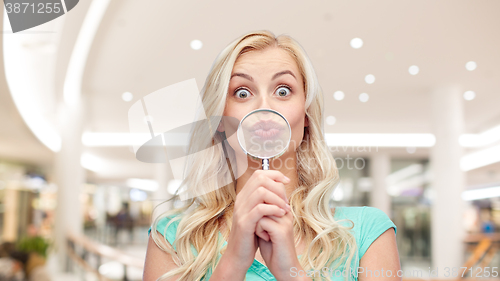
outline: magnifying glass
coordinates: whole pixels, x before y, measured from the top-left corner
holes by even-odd
[[[262,170],[269,170],[269,161],[282,155],[288,148],[291,138],[291,129],[289,124],[285,117],[277,111],[270,109],[257,109],[244,116],[240,122],[237,131],[237,135],[238,141],[243,151],[248,155],[254,159],[262,159]]]

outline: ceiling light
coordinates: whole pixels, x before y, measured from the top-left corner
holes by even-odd
[[[477,66],[476,62],[472,61],[468,61],[470,62],[467,62],[465,66],[468,71],[472,71],[476,69],[477,67]]]
[[[139,134],[141,133],[106,133],[90,132],[86,132],[82,134],[82,142],[84,146],[89,147],[95,147],[118,146],[123,146],[142,145],[151,139],[151,134],[147,133]]]
[[[362,39],[358,38],[353,38],[350,42],[351,47],[355,49],[358,49],[362,47],[363,46],[363,42]]]
[[[363,93],[359,95],[359,100],[362,102],[367,102],[369,98],[369,95],[367,93]]]
[[[329,125],[334,125],[336,122],[336,118],[333,116],[328,116],[326,119],[326,123]]]
[[[483,199],[498,197],[500,197],[500,186],[496,186],[496,187],[483,188],[463,191],[461,196],[463,200],[468,201]]]
[[[137,146],[139,147],[152,139],[151,133],[122,133],[90,132],[86,132],[82,134],[82,142],[84,146],[88,147],[131,146]],[[161,135],[166,139],[164,145],[168,147],[173,146],[182,146],[189,142],[189,133],[165,133]]]
[[[80,162],[81,166],[86,169],[91,171],[98,172],[106,168],[107,167],[105,161],[101,158],[97,156],[88,153],[84,153],[81,155]]]
[[[369,147],[430,147],[434,146],[436,140],[434,134],[371,134],[357,133],[335,134],[329,133],[325,135],[325,139],[329,147],[336,146]]]
[[[419,67],[415,65],[413,65],[409,67],[409,70],[408,70],[411,75],[415,75],[419,73]]]
[[[344,92],[340,91],[335,91],[333,95],[334,99],[339,101],[344,99],[345,95]]]
[[[466,155],[461,158],[460,162],[460,166],[463,171],[467,171],[486,166],[495,163],[500,162],[500,144],[495,146],[491,147],[475,152]]]
[[[371,74],[369,74],[365,76],[365,82],[369,84],[373,84],[375,81],[375,76]]]
[[[198,50],[202,48],[203,44],[200,40],[192,40],[190,44],[191,48],[194,50]]]
[[[144,190],[151,191],[155,191],[157,190],[159,185],[157,181],[146,179],[131,178],[126,181],[126,185],[129,187]]]
[[[465,100],[468,100],[469,101],[474,99],[476,95],[474,91],[466,91],[463,96]]]
[[[487,145],[491,144],[500,140],[500,125],[498,125],[494,127],[482,132],[478,134],[464,134],[460,136],[459,141],[462,146],[467,147],[478,147]]]
[[[133,94],[129,92],[126,92],[122,94],[122,99],[127,102],[131,101],[133,98]]]

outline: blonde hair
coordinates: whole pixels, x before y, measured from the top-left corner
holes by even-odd
[[[293,229],[296,247],[302,239],[307,246],[299,261],[304,270],[322,270],[325,266],[335,270],[346,260],[346,273],[351,273],[351,264],[354,254],[357,258],[357,246],[353,234],[349,231],[353,226],[347,227],[334,220],[329,204],[331,195],[339,181],[339,173],[335,161],[324,140],[323,123],[323,95],[311,63],[302,47],[293,39],[287,35],[274,36],[270,31],[263,30],[246,34],[229,44],[218,56],[214,62],[202,90],[202,101],[207,117],[223,116],[230,77],[236,60],[243,53],[273,47],[278,47],[288,52],[296,62],[303,79],[306,98],[305,107],[309,125],[305,130],[303,141],[297,149],[297,170],[299,182],[298,187],[292,193],[289,199],[294,219]],[[155,219],[152,225],[152,237],[157,245],[172,256],[175,262],[179,267],[164,274],[159,280],[165,280],[170,277],[181,274],[180,280],[200,280],[209,270],[214,271],[218,261],[218,254],[224,251],[218,235],[220,227],[224,219],[227,227],[223,237],[227,240],[231,226],[234,203],[236,198],[234,173],[236,167],[231,167],[231,163],[236,163],[234,152],[228,145],[224,145],[225,134],[214,130],[214,124],[209,123],[196,126],[192,132],[189,151],[201,151],[192,155],[184,184],[192,188],[202,187],[210,192],[188,200],[184,206],[166,212]],[[172,223],[179,220],[175,241],[176,252],[165,239],[155,231],[159,220],[173,214],[183,214],[172,219],[165,229]],[[207,128],[212,132],[213,138],[206,138]],[[191,249],[191,244],[199,254],[196,258]],[[331,275],[327,273],[326,280],[330,280]],[[200,146],[210,149],[200,150]],[[332,264],[339,258],[339,263]],[[347,274],[346,279],[352,274]]]

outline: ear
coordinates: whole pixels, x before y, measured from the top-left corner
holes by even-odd
[[[309,123],[307,115],[305,115],[304,126],[304,127],[308,127],[309,125]]]

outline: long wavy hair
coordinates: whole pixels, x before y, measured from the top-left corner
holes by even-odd
[[[157,280],[166,280],[170,277],[180,274],[180,280],[201,280],[208,270],[214,271],[219,260],[218,253],[224,254],[223,242],[219,238],[220,226],[224,223],[227,227],[222,235],[227,241],[231,227],[236,191],[235,167],[230,164],[236,163],[234,150],[227,144],[225,133],[216,131],[210,117],[222,116],[224,111],[229,82],[233,67],[238,57],[244,53],[274,47],[281,48],[290,54],[296,62],[303,79],[306,98],[306,115],[310,125],[304,129],[304,138],[296,150],[297,158],[298,187],[293,191],[289,199],[294,219],[293,228],[296,247],[301,239],[308,245],[298,261],[306,272],[313,270],[320,273],[325,266],[332,272],[345,262],[346,273],[353,273],[351,263],[358,252],[355,239],[350,230],[354,226],[345,226],[333,218],[334,210],[330,208],[330,197],[339,182],[339,174],[335,161],[324,140],[323,123],[323,94],[312,65],[304,50],[294,39],[287,35],[274,36],[272,32],[264,30],[245,34],[228,45],[218,56],[212,66],[201,92],[207,122],[198,122],[191,134],[189,150],[196,153],[189,153],[183,184],[200,195],[184,201],[183,205],[163,213],[153,221],[151,234],[158,247],[171,255],[178,268],[172,269]],[[167,239],[155,231],[159,220],[175,214],[168,224],[179,221],[173,250]],[[330,280],[331,274],[320,275],[321,280]],[[170,200],[180,199],[177,192]],[[352,274],[343,275],[347,281]],[[191,247],[195,248],[198,253],[196,257]]]

